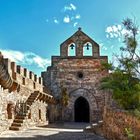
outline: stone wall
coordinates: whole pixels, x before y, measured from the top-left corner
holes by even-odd
[[[44,85],[48,87],[52,92],[54,97],[59,98],[60,98],[61,94],[61,86],[63,85],[67,90],[68,95],[69,97],[69,101],[67,107],[64,107],[64,113],[63,120],[66,121],[74,121],[74,106],[75,102],[79,97],[83,97],[88,101],[90,108],[90,122],[93,122],[97,120],[97,119],[100,120],[102,116],[102,113],[105,102],[105,92],[101,91],[100,88],[100,81],[104,76],[108,74],[108,72],[106,71],[102,71],[101,68],[101,64],[102,60],[107,62],[107,57],[100,57],[96,58],[90,57],[84,57],[80,58],[74,57],[64,57],[66,58],[60,57],[54,57],[56,56],[52,57],[52,66],[47,69],[47,71],[42,73]],[[53,115],[51,116],[55,115],[57,116],[59,114],[55,114],[52,111]],[[79,77],[79,74],[82,74],[82,77]]]
[[[128,138],[126,134],[126,129],[125,131],[126,127],[128,129],[130,128],[131,129],[133,134],[135,135],[136,139],[136,140],[140,140],[140,120],[139,120],[135,117],[131,115],[127,112],[126,111],[116,110],[116,109],[114,110],[110,108],[106,109],[105,109],[104,113],[103,122],[103,132],[104,136],[110,140],[128,140]]]
[[[15,98],[12,97],[15,95],[11,94],[9,97],[8,92],[4,91],[3,88],[0,87],[0,132],[1,134],[4,130],[8,129],[13,120],[14,119],[8,119],[7,106],[10,102],[11,105],[12,103],[14,107]],[[12,118],[14,118],[14,114],[12,113]],[[11,110],[12,111],[13,113],[13,110]]]
[[[4,63],[5,67],[8,71],[8,72],[14,81],[20,85],[27,87],[29,87],[27,88],[34,91],[37,90],[42,92],[43,90],[43,84],[42,79],[43,78],[39,77],[31,71],[28,70],[28,69],[21,67],[23,66],[18,65],[17,66],[15,62],[12,62],[8,59],[4,58]]]
[[[16,83],[16,88],[13,89],[15,90],[11,90],[10,91],[9,86],[6,86],[0,85],[0,132],[1,134],[4,130],[8,130],[15,119],[21,115],[17,114],[17,110],[20,110],[20,103],[26,104],[27,105],[29,109],[26,113],[27,113],[25,118],[23,118],[23,121],[21,129],[26,128],[30,126],[44,125],[48,124],[47,113],[47,109],[48,103],[54,103],[54,98],[50,95],[48,95],[49,91],[47,88],[46,92],[47,91],[46,93],[43,92],[44,88],[43,84],[42,79],[43,78],[39,77],[31,71],[18,65],[17,66],[15,62],[12,62],[8,59],[4,58],[2,59],[3,63],[0,64],[4,67],[2,67],[7,73],[12,80],[13,83]],[[32,97],[36,94],[37,92],[37,97]],[[29,100],[27,104],[26,101]],[[4,84],[8,81],[9,80],[7,80]],[[29,96],[34,95],[31,97]],[[4,80],[2,79],[0,79],[0,80]],[[1,77],[4,78],[6,77]]]
[[[0,87],[0,133],[1,133],[6,130],[8,130],[12,123],[16,115],[16,111],[15,109],[16,105],[19,101],[21,102],[25,102],[31,93],[31,92],[33,92],[26,88],[22,88],[22,90],[20,90],[25,92],[17,92],[17,91],[9,93],[9,91],[7,90],[2,90],[4,89]],[[47,106],[46,102],[44,102],[37,100],[39,101],[35,101],[30,108],[30,113],[32,113],[28,115],[24,121],[23,126],[23,128],[26,128],[30,126],[44,125],[48,124],[48,121],[46,117],[47,113],[46,115],[47,110]]]

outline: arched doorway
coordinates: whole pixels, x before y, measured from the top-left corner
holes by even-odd
[[[89,112],[89,104],[87,100],[83,97],[79,97],[75,102],[74,108],[75,116],[75,122],[89,122],[89,115],[90,117]]]

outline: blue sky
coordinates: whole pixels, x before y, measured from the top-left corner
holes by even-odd
[[[123,29],[121,23],[124,18],[128,17],[132,18],[136,17],[137,22],[140,26],[140,0],[89,0],[0,0],[0,49],[6,57],[8,57],[16,62],[40,75],[40,72],[46,69],[46,67],[50,64],[51,56],[54,55],[59,55],[59,45],[70,36],[77,31],[78,27],[82,27],[82,30],[97,42],[101,45],[101,55],[108,55],[111,61],[113,53],[117,52],[122,45],[122,37],[127,31]]]

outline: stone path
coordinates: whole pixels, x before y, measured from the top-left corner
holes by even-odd
[[[102,137],[95,135],[92,133],[84,132],[83,129],[84,128],[88,126],[88,124],[70,123],[66,123],[64,124],[52,124],[48,126],[38,127],[31,128],[24,131],[11,131],[11,130],[3,132],[0,137],[0,140],[107,140]]]

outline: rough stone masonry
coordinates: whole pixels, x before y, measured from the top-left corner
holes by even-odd
[[[14,130],[18,130],[32,126],[40,125],[44,125],[48,122],[62,121],[77,122],[95,122],[102,119],[103,112],[103,108],[105,104],[106,100],[106,93],[100,90],[100,80],[109,73],[107,71],[101,69],[101,62],[107,62],[108,60],[107,56],[100,56],[99,45],[82,31],[79,27],[78,31],[60,45],[60,56],[52,56],[52,64],[46,69],[48,71],[42,72],[42,77],[37,77],[37,75],[27,69],[22,67],[14,62],[12,62],[8,59],[4,58],[0,52],[0,133],[7,129]],[[62,88],[66,88],[66,94],[68,98],[68,103],[65,107],[59,102],[62,97]],[[73,54],[70,54],[72,50]],[[90,53],[86,52],[90,51]]]
[[[55,108],[50,106],[49,117],[51,122],[62,120],[60,121],[85,122],[94,122],[102,119],[103,108],[105,104],[105,93],[100,90],[100,80],[109,73],[105,70],[101,70],[101,62],[108,62],[108,56],[100,56],[99,45],[87,35],[79,28],[78,31],[60,45],[60,56],[52,56],[52,64],[47,69],[47,71],[42,72],[43,82],[44,86],[47,86],[51,90],[53,95],[56,99],[60,99],[61,93],[61,86],[66,87],[68,96],[69,96],[68,105],[63,107],[59,105]],[[91,55],[86,55],[84,51],[92,51]],[[70,54],[71,48],[74,52],[74,54]],[[63,109],[63,115],[61,114],[62,112]],[[52,109],[55,110],[56,111],[52,111]]]

